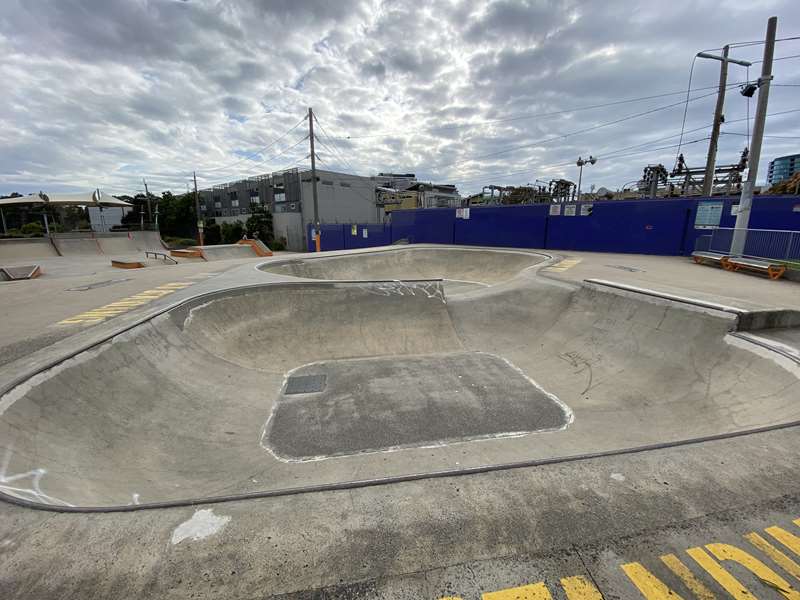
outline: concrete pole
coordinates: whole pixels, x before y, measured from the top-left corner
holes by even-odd
[[[759,86],[757,107],[755,117],[749,159],[748,177],[742,188],[741,197],[730,252],[734,256],[742,255],[744,251],[752,204],[753,194],[757,176],[766,118],[774,52],[777,24],[777,17],[772,16],[768,21],[761,75],[758,82]]]
[[[314,215],[315,243],[315,252],[321,252],[321,242],[320,223],[318,205],[318,194],[316,168],[315,145],[313,122],[314,118],[312,109],[310,106],[308,110],[310,150],[311,166],[312,192]]]
[[[196,172],[193,172],[194,187],[195,207],[196,212],[198,233],[199,243],[200,247],[204,245],[203,222],[200,214],[199,201],[199,196],[196,176]]]
[[[584,162],[580,157],[578,161],[579,171],[579,179],[577,187],[576,201],[580,201],[581,188],[582,178],[582,171]]]
[[[715,168],[715,162],[722,119],[727,83],[729,46],[727,44],[723,49],[720,71],[719,87],[714,116],[712,131],[709,145],[702,191],[703,196],[711,196],[713,193],[713,183]]]
[[[2,208],[0,208],[0,220],[2,221],[3,233],[3,234],[7,234],[7,229],[5,217]]]

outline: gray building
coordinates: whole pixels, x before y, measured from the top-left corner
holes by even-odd
[[[219,185],[200,191],[200,213],[205,220],[214,219],[218,223],[240,220],[245,222],[252,213],[252,206],[265,205],[273,215],[273,226],[275,237],[285,239],[287,250],[302,251],[307,248],[307,224],[314,222],[312,182],[310,170],[291,169],[286,171],[263,175]],[[319,217],[321,223],[382,223],[384,218],[383,207],[376,203],[376,188],[395,182],[400,177],[390,174],[366,177],[317,169],[317,180]],[[404,180],[409,183],[413,175],[403,175]]]

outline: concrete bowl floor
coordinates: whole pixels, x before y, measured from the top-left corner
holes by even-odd
[[[24,381],[0,397],[0,492],[19,499],[51,506],[106,507],[193,500],[480,467],[519,461],[555,459],[740,431],[800,419],[800,367],[784,355],[731,334],[736,318],[729,314],[590,285],[579,286],[548,280],[531,270],[543,257],[532,253],[401,248],[334,259],[318,259],[268,267],[303,273],[327,263],[316,275],[352,279],[398,279],[397,275],[432,276],[481,282],[468,293],[448,294],[441,281],[294,281],[220,290],[195,297]],[[786,348],[797,340],[796,330],[772,333]],[[497,263],[514,262],[515,273]]]

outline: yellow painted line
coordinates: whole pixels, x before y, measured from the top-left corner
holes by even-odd
[[[658,578],[637,562],[632,562],[621,566],[622,570],[639,590],[646,600],[682,600],[682,597],[672,590]]]
[[[59,324],[85,324],[96,323],[131,310],[179,290],[191,286],[194,282],[174,282],[160,285],[154,289],[147,290],[100,307],[84,312],[72,317],[59,321]]]
[[[787,572],[794,576],[800,582],[800,566],[794,561],[754,531],[743,536],[758,549]]]
[[[715,600],[716,597],[711,590],[690,571],[690,569],[673,554],[667,554],[660,557],[662,561],[686,586],[698,600]]]
[[[695,547],[687,550],[687,553],[718,583],[736,600],[753,600],[756,598],[748,589],[729,573],[700,547]]]
[[[547,271],[554,272],[562,272],[580,263],[583,260],[579,258],[572,259],[565,259],[554,265],[546,268]]]
[[[789,532],[777,526],[773,526],[765,529],[768,534],[777,540],[789,549],[796,555],[800,556],[800,538]],[[794,523],[800,526],[800,519],[794,521]]]
[[[763,583],[775,590],[789,600],[800,600],[800,593],[796,590],[783,578],[761,561],[738,547],[729,544],[719,543],[712,543],[705,546],[718,560],[734,562],[748,570]]]
[[[572,577],[562,578],[560,582],[568,600],[604,600],[603,596],[595,586],[585,578],[581,576],[574,576]]]
[[[482,600],[552,600],[552,596],[543,581],[538,583],[526,585],[494,592],[490,592],[482,594]]]

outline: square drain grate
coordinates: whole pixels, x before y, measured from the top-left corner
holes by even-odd
[[[326,383],[326,375],[313,375],[293,376],[288,379],[284,393],[287,395],[313,393],[321,392],[325,389]]]

